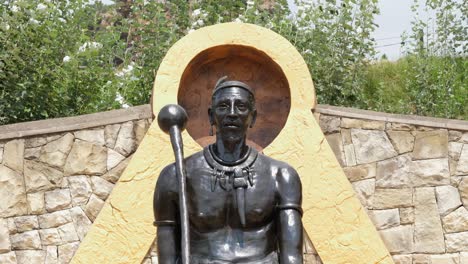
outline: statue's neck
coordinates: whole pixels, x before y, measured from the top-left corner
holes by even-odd
[[[248,146],[246,144],[246,140],[245,136],[240,138],[235,138],[223,139],[217,135],[216,140],[213,151],[215,152],[214,154],[220,159],[226,162],[231,163],[235,162],[243,158],[248,150]]]

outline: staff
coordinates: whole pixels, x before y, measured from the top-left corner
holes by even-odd
[[[184,158],[183,153],[183,143],[181,133],[185,128],[187,123],[187,113],[180,105],[170,104],[161,109],[158,115],[158,125],[164,132],[169,134],[175,157],[176,173],[179,184],[179,203],[181,227],[181,240],[182,262],[184,264],[189,264],[189,258],[190,254],[189,249],[189,223],[187,206],[186,187],[186,178],[185,167],[183,161]]]

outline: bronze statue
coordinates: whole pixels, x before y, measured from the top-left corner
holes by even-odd
[[[257,115],[253,90],[247,84],[237,81],[227,81],[223,77],[216,85],[212,95],[212,104],[208,111],[210,122],[216,133],[216,142],[182,161],[180,152],[175,164],[169,165],[162,171],[157,183],[154,199],[154,207],[155,223],[158,227],[157,235],[158,255],[160,264],[182,263],[184,247],[191,252],[184,261],[193,264],[250,263],[303,263],[302,240],[301,182],[296,171],[286,163],[265,156],[246,144],[246,135],[249,127],[253,126]],[[174,129],[167,125],[168,115],[162,117],[160,124],[167,131]],[[182,186],[187,192],[180,194],[180,180],[175,176],[186,174],[186,178],[182,182]],[[175,149],[181,145],[171,133],[171,139]],[[177,122],[184,122],[183,117]],[[177,112],[171,108],[169,112]]]

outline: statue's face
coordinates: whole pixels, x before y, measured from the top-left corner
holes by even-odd
[[[255,121],[256,111],[250,100],[250,93],[242,88],[234,87],[229,88],[225,88],[216,93],[213,99],[212,107],[209,111],[211,121],[216,128],[221,137],[234,139],[245,136],[250,125]]]

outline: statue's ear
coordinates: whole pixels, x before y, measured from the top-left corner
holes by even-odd
[[[254,125],[256,121],[257,115],[257,111],[255,108],[252,114],[252,119],[251,123],[249,127],[252,128]]]
[[[213,113],[211,107],[209,107],[208,110],[208,111],[209,120],[211,127],[214,123]]]

